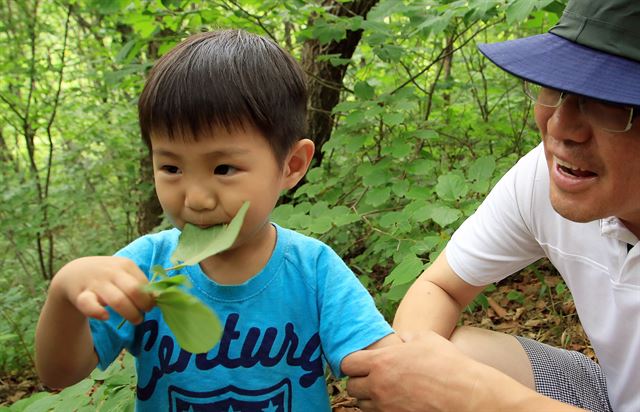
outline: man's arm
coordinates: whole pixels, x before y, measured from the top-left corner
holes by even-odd
[[[433,332],[426,332],[418,339],[396,346],[355,352],[343,360],[342,371],[351,377],[346,385],[349,394],[359,399],[358,406],[364,411],[422,412],[431,411],[538,411],[542,410],[565,411],[579,411],[575,407],[558,402],[537,393],[497,370],[465,356],[454,344]]]
[[[484,287],[478,287],[470,285],[457,276],[448,263],[444,250],[432,264],[414,283],[409,289],[399,306],[393,324],[395,330],[404,338],[409,339],[428,330],[432,330],[448,339],[454,329],[462,311]]]

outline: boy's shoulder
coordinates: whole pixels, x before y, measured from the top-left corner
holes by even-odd
[[[279,246],[283,249],[285,259],[291,263],[307,265],[308,264],[318,264],[324,262],[339,262],[346,267],[346,265],[331,247],[320,240],[293,230],[282,227],[274,223],[277,233]]]
[[[118,251],[115,255],[129,257],[152,254],[155,255],[168,253],[172,253],[178,241],[180,233],[178,229],[173,228],[154,233],[144,235],[136,239],[123,248]]]

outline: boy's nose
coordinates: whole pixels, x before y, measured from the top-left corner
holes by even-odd
[[[214,194],[199,185],[188,190],[185,196],[185,206],[190,209],[195,211],[199,211],[210,210],[214,209],[217,203]]]
[[[555,108],[554,112],[548,121],[548,132],[558,140],[568,140],[578,142],[582,142],[586,141],[590,138],[592,131],[590,124],[580,106],[579,97],[574,95],[569,95],[561,104],[559,107]]]

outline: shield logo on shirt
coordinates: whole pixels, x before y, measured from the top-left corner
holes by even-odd
[[[230,385],[226,387],[208,392],[193,392],[174,386],[169,386],[169,410],[173,412],[243,412],[291,412],[291,383],[289,379],[284,379],[273,387],[257,390],[249,390]]]

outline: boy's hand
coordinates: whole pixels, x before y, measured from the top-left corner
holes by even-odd
[[[125,319],[134,324],[140,323],[143,319],[142,313],[150,310],[155,304],[152,295],[142,290],[142,286],[148,283],[146,276],[131,260],[120,257],[84,257],[72,261],[59,270],[51,283],[50,294],[66,300],[85,316],[101,320],[109,319],[109,314],[104,306],[109,306]]]

